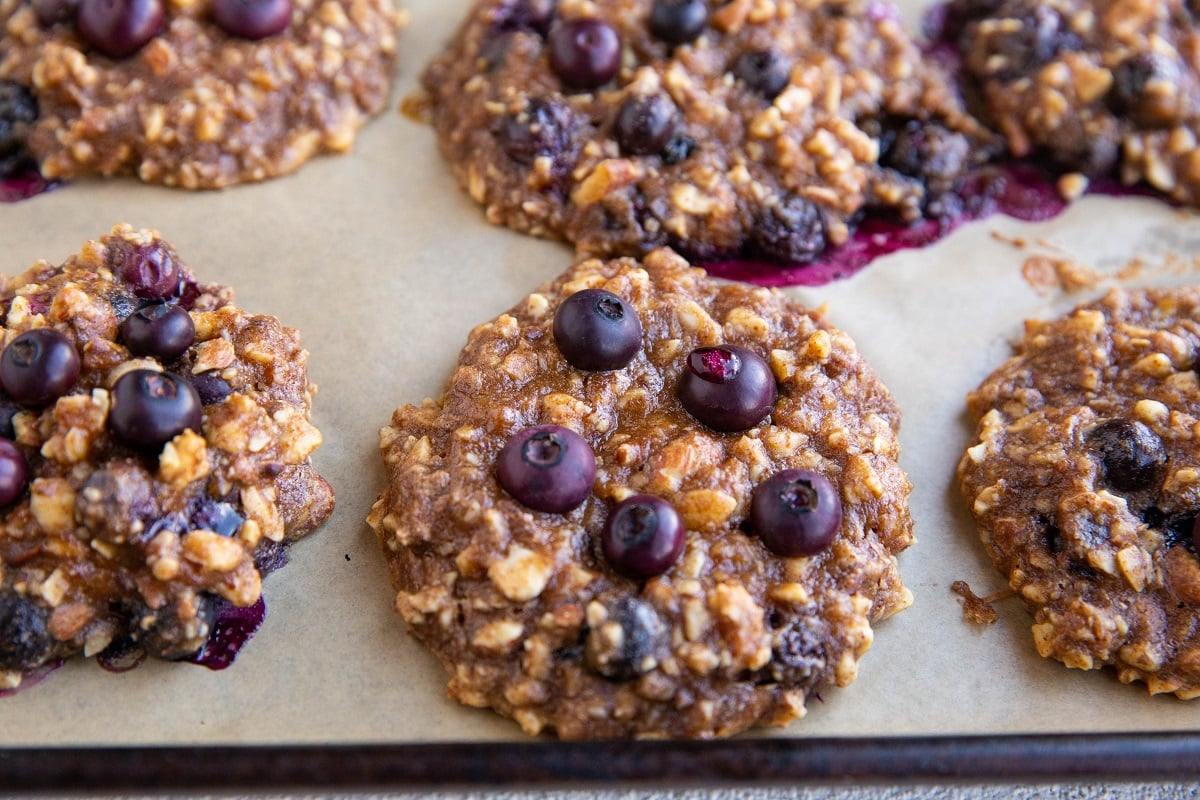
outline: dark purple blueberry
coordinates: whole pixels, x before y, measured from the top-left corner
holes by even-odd
[[[144,306],[129,316],[120,326],[120,338],[132,354],[139,356],[153,356],[165,362],[174,360],[184,353],[195,341],[195,328],[190,314],[179,306],[160,302]]]
[[[154,478],[143,466],[133,459],[112,461],[91,474],[77,493],[74,511],[75,519],[101,540],[117,543],[150,537],[151,529],[161,516]]]
[[[8,590],[0,590],[0,670],[23,670],[38,666],[48,658],[51,652],[52,640],[47,628],[49,613],[25,597]]]
[[[1162,127],[1176,124],[1186,112],[1186,92],[1179,90],[1183,80],[1181,64],[1175,59],[1158,53],[1138,53],[1119,63],[1112,71],[1113,81],[1108,97],[1110,104],[1117,113],[1130,115],[1135,121],[1146,126]],[[1172,87],[1171,91],[1148,90],[1153,83],[1163,87]]]
[[[593,19],[580,19],[560,22],[551,27],[547,37],[548,56],[551,69],[568,87],[585,90],[595,88],[607,83],[615,77],[620,66],[621,52],[621,42],[615,29],[604,21]]]
[[[605,371],[623,369],[636,355],[642,347],[642,329],[637,313],[617,295],[601,289],[588,289],[577,292],[563,301],[555,315],[553,323],[553,334],[556,345],[566,360],[577,369],[592,371]]]
[[[214,370],[192,375],[189,378],[203,405],[208,405],[224,401],[233,391],[232,386],[220,376],[218,372]]]
[[[705,0],[653,0],[649,16],[649,27],[652,34],[661,40],[671,44],[687,44],[698,38],[705,28],[708,20],[708,7]]]
[[[666,572],[680,556],[685,543],[685,528],[674,506],[661,498],[649,495],[634,495],[621,502],[612,510],[604,524],[601,536],[602,551],[605,557],[616,572],[626,577],[637,580],[647,579]]]
[[[659,655],[669,644],[669,628],[655,609],[648,603],[635,597],[623,597],[605,604],[605,620],[588,628],[584,644],[584,661],[591,670],[604,677],[616,681],[629,681],[657,667]]]
[[[133,55],[157,35],[163,26],[165,16],[162,0],[80,0],[77,15],[77,26],[80,34],[85,41],[101,53],[113,59],[121,59]]]
[[[594,453],[586,441],[573,431],[556,425],[544,425],[525,429],[510,437],[497,458],[497,478],[502,488],[520,503],[535,510],[553,513],[564,513],[578,506],[591,494],[596,472]]]
[[[696,148],[696,143],[694,139],[682,134],[677,134],[671,138],[665,146],[662,152],[662,157],[665,164],[669,165],[673,165],[682,161],[688,158]]]
[[[839,530],[842,519],[842,506],[836,488],[821,474],[810,470],[792,469],[776,473],[754,489],[749,517],[752,529],[770,551],[785,558],[813,555],[829,547]]]
[[[22,405],[38,407],[45,406],[70,391],[79,376],[80,360],[73,343],[64,333],[50,328],[40,328],[24,332],[15,338],[0,355],[0,382],[7,395]]]
[[[37,121],[38,109],[36,98],[24,87],[11,81],[0,81],[0,156],[6,156],[15,154],[22,149],[28,127]]]
[[[763,207],[758,214],[755,225],[750,234],[749,245],[752,253],[770,260],[786,264],[802,264],[811,262],[826,249],[827,244],[823,214],[815,203],[798,195],[789,195],[780,202]]]
[[[11,439],[16,439],[14,423],[14,418],[21,410],[20,406],[9,398],[0,393],[0,438]]]
[[[232,536],[238,531],[244,521],[243,517],[228,503],[215,501],[209,498],[200,498],[193,502],[193,507],[189,516],[189,528],[209,530],[224,536]]]
[[[1192,529],[1191,544],[1192,552],[1200,554],[1200,515],[1198,515],[1193,523]]]
[[[548,97],[531,99],[527,110],[518,115],[507,115],[501,118],[495,130],[501,146],[507,155],[515,162],[528,166],[539,157],[549,157],[557,161],[569,149],[576,124],[574,114],[566,103],[558,99]]]
[[[543,35],[548,31],[557,6],[556,0],[511,0],[500,5],[495,13],[493,28],[498,33],[505,33],[515,31],[530,31]]]
[[[79,0],[33,0],[32,5],[40,27],[47,28],[59,23],[69,22],[75,17]]]
[[[994,14],[1005,0],[951,0],[949,2],[933,7],[922,22],[923,32],[936,43],[956,44],[969,23]]]
[[[15,443],[7,439],[0,439],[0,506],[6,506],[10,505],[20,498],[24,493],[28,483],[28,466],[23,452]]]
[[[109,416],[109,424],[115,436],[125,443],[135,447],[158,448],[187,429],[201,431],[201,404],[197,393],[189,382],[172,374],[146,369],[136,369],[123,374],[113,386],[111,394],[112,407]]]
[[[213,21],[228,34],[242,39],[259,40],[282,33],[290,25],[293,9],[292,0],[213,0],[211,11]]]
[[[1117,490],[1133,492],[1149,488],[1156,480],[1161,468],[1166,463],[1166,453],[1162,440],[1143,423],[1120,418],[1104,420],[1086,434],[1087,443],[1097,452],[1107,482]]]
[[[619,108],[614,126],[614,135],[623,152],[632,155],[654,155],[662,152],[674,135],[679,121],[678,112],[673,102],[661,93],[642,97],[631,97],[625,100]]]
[[[938,123],[910,120],[896,132],[890,146],[880,160],[882,165],[896,170],[903,174],[919,179],[925,185],[928,196],[936,196],[953,191],[961,181],[969,167],[970,144],[964,135],[949,130]]]
[[[791,62],[774,50],[744,52],[735,60],[732,70],[734,77],[740,80],[752,91],[771,101],[786,88],[790,80]]]
[[[678,387],[678,396],[685,409],[700,422],[717,431],[730,432],[747,430],[762,422],[771,412],[777,396],[776,382],[770,368],[760,356],[745,347],[728,344],[714,347],[699,348],[689,353]]]
[[[141,245],[135,245],[122,240],[111,246],[107,254],[108,265],[116,277],[128,285],[140,299],[164,299],[179,294],[183,272],[176,255],[170,247],[159,241]]]
[[[996,13],[996,19],[1003,23],[985,26],[977,23],[967,28],[966,63],[972,73],[981,77],[997,77],[1005,81],[1028,75],[1045,65],[1060,52],[1077,46],[1078,42],[1056,10],[1042,3],[1020,0],[1006,3]]]

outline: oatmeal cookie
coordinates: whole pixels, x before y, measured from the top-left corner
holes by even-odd
[[[21,146],[37,160],[46,179],[68,179],[91,175],[135,174],[145,182],[195,189],[214,189],[292,172],[316,153],[349,151],[360,127],[387,104],[400,18],[391,0],[0,0],[0,98],[21,88],[28,99],[16,107],[23,115],[8,122],[0,114],[0,160],[5,154],[5,127],[17,132]]]
[[[1047,3],[1028,0],[954,0],[947,9],[946,25],[939,38],[956,44],[963,60],[964,75],[977,92],[989,121],[1003,134],[1013,155],[1047,157],[1061,167],[1091,176],[1117,174],[1126,185],[1144,182],[1183,203],[1200,205],[1200,25],[1200,6],[1193,0],[1130,2],[1123,0],[1056,0]]]
[[[663,244],[700,260],[741,255],[784,263],[808,262],[829,246],[845,242],[862,212],[877,212],[913,221],[958,185],[974,156],[978,126],[962,112],[955,92],[934,63],[924,60],[888,4],[871,0],[843,2],[651,0],[477,0],[453,40],[422,76],[440,146],[469,195],[485,206],[488,220],[523,232],[571,241],[584,256],[640,256]]]
[[[334,494],[309,461],[322,436],[309,422],[311,387],[297,333],[271,317],[235,308],[231,288],[203,284],[156,233],[120,225],[57,267],[41,260],[21,276],[0,278],[3,347],[0,363],[0,688],[14,688],[28,671],[63,658],[134,649],[168,659],[192,658],[204,647],[221,604],[249,607],[260,599],[262,574],[284,545],[319,526],[332,512]]]
[[[1038,652],[1075,668],[1096,669],[1112,664],[1122,682],[1144,681],[1151,693],[1169,692],[1186,699],[1200,695],[1200,561],[1197,556],[1197,513],[1200,508],[1200,393],[1200,287],[1173,290],[1115,290],[1055,321],[1030,321],[1014,355],[967,397],[969,411],[978,422],[977,438],[960,463],[958,473],[964,497],[979,524],[985,549],[1033,614],[1033,636]]]
[[[825,686],[850,684],[873,637],[871,624],[908,606],[912,597],[901,581],[895,556],[912,542],[908,480],[898,464],[898,407],[846,335],[775,290],[717,283],[667,249],[638,260],[586,260],[472,333],[441,399],[399,408],[380,438],[389,481],[369,517],[390,567],[398,613],[449,670],[451,697],[513,717],[528,734],[551,729],[563,738],[725,736],[755,725],[782,725],[804,714],[807,699]]]

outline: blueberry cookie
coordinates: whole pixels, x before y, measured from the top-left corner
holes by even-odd
[[[290,173],[316,153],[347,151],[363,123],[386,105],[395,56],[399,16],[389,0],[0,0],[0,161],[19,146],[33,156],[49,180],[130,173],[147,182],[196,189],[210,189]],[[20,100],[5,104],[6,93]]]
[[[273,318],[235,308],[230,288],[199,283],[171,246],[154,234],[122,225],[56,267],[42,260],[21,276],[0,278],[0,516],[0,688],[14,688],[31,669],[68,657],[135,650],[170,659],[189,658],[204,648],[219,606],[250,607],[260,599],[262,571],[277,560],[281,546],[319,526],[332,512],[334,494],[309,461],[322,436],[309,422],[311,392],[297,332]]]
[[[451,675],[449,694],[467,705],[496,708],[531,734],[552,729],[562,738],[725,736],[755,725],[782,725],[804,714],[807,699],[827,685],[849,685],[874,635],[870,624],[906,607],[912,598],[901,581],[895,556],[912,542],[907,478],[898,464],[898,407],[845,334],[774,290],[716,283],[669,250],[659,249],[644,259],[586,260],[471,334],[441,399],[399,408],[380,436],[389,482],[369,516],[391,570],[397,609],[414,635],[435,651]]]
[[[1033,638],[1038,652],[1075,668],[1096,669],[1112,664],[1122,682],[1144,681],[1151,693],[1172,693],[1184,699],[1200,696],[1200,567],[1197,516],[1200,507],[1200,385],[1200,289],[1115,291],[1052,322],[1029,322],[1014,355],[968,396],[968,409],[979,425],[976,439],[957,468],[963,494],[980,527],[983,543],[997,566],[1033,614]]]
[[[1200,26],[1200,4],[1192,0],[1149,2],[1058,0],[1048,3],[1029,0],[955,0],[949,4],[940,38],[956,45],[962,58],[964,76],[976,91],[991,123],[1003,134],[1013,155],[1046,157],[1057,166],[1091,176],[1117,174],[1127,185],[1144,182],[1183,203],[1200,204]]]
[[[477,0],[453,40],[422,76],[441,149],[470,196],[485,206],[488,220],[526,233],[573,242],[582,255],[638,257],[663,244],[698,259],[745,256],[785,263],[807,263],[830,245],[843,244],[864,212],[916,220],[958,185],[973,158],[977,126],[963,114],[954,91],[934,63],[923,60],[889,4],[865,0],[842,2],[665,0]]]

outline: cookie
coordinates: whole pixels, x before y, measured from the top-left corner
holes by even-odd
[[[437,654],[450,674],[449,694],[466,705],[495,708],[531,734],[552,730],[563,738],[728,736],[754,725],[783,725],[805,713],[806,700],[824,687],[850,685],[873,638],[872,624],[910,605],[895,556],[912,542],[907,478],[898,464],[898,406],[845,334],[775,290],[719,283],[664,248],[644,259],[585,260],[471,334],[441,399],[398,408],[380,437],[389,482],[369,515],[398,592],[395,606],[413,634]]]
[[[1033,615],[1032,633],[1038,653],[1074,668],[1097,669],[1111,665],[1122,682],[1143,681],[1151,693],[1172,693],[1181,698],[1200,697],[1200,565],[1196,524],[1200,503],[1200,381],[1195,370],[1200,360],[1200,287],[1171,290],[1115,290],[1057,320],[1029,322],[1013,356],[968,396],[968,409],[978,423],[976,439],[957,467],[962,492],[979,525],[985,549]]]
[[[440,148],[471,197],[486,207],[487,220],[531,234],[573,242],[581,255],[638,257],[663,244],[701,260],[739,256],[789,263],[809,262],[831,245],[845,243],[864,212],[909,220],[951,212],[930,208],[958,185],[971,162],[978,126],[963,113],[955,91],[935,64],[922,58],[889,4],[865,0],[845,2],[658,0],[476,0],[453,40],[422,75]]]
[[[1004,135],[1013,156],[1045,158],[1058,167],[1092,176],[1115,174],[1126,184],[1146,183],[1178,201],[1195,205],[1200,203],[1200,155],[1196,143],[1200,130],[1200,6],[1191,0],[1151,3],[1069,0],[1053,2],[955,0],[949,4],[942,40],[955,43],[962,58],[964,77],[978,95],[992,125]]]
[[[309,420],[312,390],[297,332],[273,318],[235,308],[231,288],[199,283],[171,246],[154,233],[117,225],[110,235],[89,243],[58,267],[41,260],[21,276],[0,278],[0,306],[4,347],[0,355],[0,632],[0,688],[13,688],[32,670],[81,653],[90,656],[137,650],[167,659],[196,658],[207,642],[215,615],[225,606],[248,608],[260,600],[262,573],[279,561],[282,546],[319,526],[333,510],[333,492],[309,461],[322,436]]]
[[[90,175],[132,174],[147,182],[194,189],[213,189],[290,173],[317,153],[349,151],[361,126],[386,105],[395,57],[399,16],[390,0],[83,0],[0,0],[0,157],[4,156],[4,92],[4,80],[23,88],[26,100],[10,124],[47,179],[72,179]]]

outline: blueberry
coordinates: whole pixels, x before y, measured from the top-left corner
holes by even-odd
[[[0,393],[0,438],[12,439],[16,438],[14,423],[14,418],[21,410],[20,406],[9,398]]]
[[[1099,455],[1105,476],[1109,484],[1119,491],[1137,491],[1149,488],[1156,480],[1161,468],[1166,463],[1166,453],[1162,440],[1143,423],[1120,418],[1114,418],[1103,421],[1091,429],[1086,435],[1087,442]]]
[[[51,655],[52,640],[47,628],[49,614],[46,610],[24,597],[9,590],[0,590],[0,670],[22,670],[39,666]]]
[[[1178,89],[1183,81],[1181,65],[1176,59],[1157,53],[1138,53],[1119,63],[1112,71],[1113,81],[1108,97],[1109,103],[1117,113],[1130,115],[1137,123],[1153,127],[1169,126],[1179,121],[1186,112],[1186,93]],[[1151,84],[1173,87],[1171,91],[1147,91]]]
[[[611,25],[597,19],[580,19],[560,22],[551,27],[547,39],[549,62],[552,70],[568,87],[579,89],[592,89],[607,83],[615,77],[620,66],[621,44],[617,32]]]
[[[697,348],[689,354],[678,387],[678,396],[685,409],[700,422],[717,431],[730,432],[747,430],[762,422],[772,410],[777,394],[774,376],[765,361],[754,352],[738,345]]]
[[[184,353],[195,341],[195,328],[190,314],[179,306],[160,302],[144,306],[129,316],[120,326],[120,338],[132,354],[139,356],[153,356],[165,362],[174,360]]]
[[[1077,42],[1057,11],[1045,4],[1023,1],[1006,3],[997,13],[1008,23],[991,26],[985,30],[981,25],[974,28],[975,35],[982,38],[982,45],[974,58],[968,53],[967,66],[975,74],[982,77],[995,76],[1005,81],[1029,75],[1049,62],[1060,52],[1077,46]]]
[[[619,503],[610,513],[604,525],[601,536],[602,551],[605,557],[616,572],[626,577],[637,580],[650,578],[666,572],[680,556],[685,542],[685,530],[677,512],[671,504],[658,497],[647,495],[634,495]]]
[[[76,493],[74,518],[100,540],[116,543],[151,537],[151,530],[162,517],[153,476],[134,459],[112,460],[105,467],[98,469],[87,478],[81,490]]]
[[[197,593],[193,602],[194,613],[183,619],[174,604],[158,609],[151,609],[140,602],[129,614],[138,644],[149,654],[162,659],[176,661],[190,658],[203,649],[212,631],[216,608],[212,594]]]
[[[630,97],[623,102],[618,110],[614,126],[614,135],[622,150],[629,155],[654,155],[662,152],[674,135],[679,121],[678,112],[673,102],[660,93],[643,97]]]
[[[32,5],[40,27],[47,28],[59,23],[68,22],[74,18],[77,12],[78,0],[33,0]]]
[[[549,157],[557,162],[570,146],[572,137],[576,126],[574,113],[562,100],[547,97],[532,99],[525,111],[519,115],[507,115],[501,118],[495,130],[499,143],[504,151],[513,161],[526,166],[530,165],[539,157]]]
[[[114,385],[111,392],[112,407],[109,416],[109,424],[116,437],[125,443],[135,447],[158,448],[188,428],[199,433],[201,429],[201,404],[198,394],[189,382],[172,374],[146,369],[136,369],[123,374]]]
[[[695,140],[683,134],[676,134],[665,146],[662,152],[663,162],[667,165],[673,165],[687,159],[694,151],[696,147]]]
[[[780,94],[790,82],[791,62],[774,50],[744,52],[735,60],[732,71],[735,78],[741,80],[746,87],[770,101]]]
[[[228,34],[242,39],[259,40],[279,34],[286,30],[291,21],[293,9],[292,0],[213,0],[211,11],[214,22]]]
[[[36,121],[38,114],[38,107],[35,97],[24,87],[11,81],[0,81],[0,156],[14,155],[22,149],[26,129]]]
[[[798,195],[789,195],[778,203],[765,206],[758,213],[755,226],[751,229],[749,244],[751,251],[755,254],[776,262],[792,264],[802,264],[811,262],[824,251],[827,245],[823,215],[819,207],[809,200]]]
[[[16,444],[7,439],[0,439],[0,506],[7,506],[12,504],[24,494],[28,481],[28,467],[24,454]]]
[[[164,23],[165,16],[162,0],[80,0],[77,15],[77,24],[80,34],[85,41],[101,53],[111,58],[120,59],[133,55],[158,34]]]
[[[925,32],[942,42],[955,43],[970,23],[993,14],[1000,8],[1005,0],[952,0],[933,10],[932,21],[936,23],[935,30]]]
[[[191,375],[189,378],[203,405],[208,405],[224,401],[233,391],[232,386],[220,376],[216,370]]]
[[[107,264],[117,278],[129,286],[138,297],[144,299],[162,299],[177,296],[181,287],[182,270],[177,257],[171,248],[164,243],[155,241],[139,246],[122,240],[110,245],[107,255]]]
[[[224,536],[231,536],[235,534],[244,522],[244,518],[229,503],[216,501],[206,497],[193,501],[191,511],[189,515],[189,529],[200,529],[209,530]]]
[[[671,44],[687,44],[698,38],[705,28],[708,20],[708,8],[705,0],[653,0],[649,16],[649,27],[652,34],[661,40]]]
[[[642,347],[642,329],[637,313],[617,295],[601,289],[586,289],[569,296],[559,307],[553,320],[553,334],[557,347],[568,362],[579,370],[604,371],[623,369],[636,355]]]
[[[596,471],[594,454],[586,441],[573,431],[556,425],[544,425],[525,429],[512,436],[501,450],[497,462],[497,478],[502,488],[522,504],[535,510],[553,513],[564,513],[578,506],[591,494]]]
[[[13,339],[0,355],[0,383],[9,396],[23,405],[38,407],[45,406],[70,391],[79,376],[80,360],[73,343],[66,335],[55,329],[37,328],[23,333]]]
[[[823,645],[825,637],[820,629],[822,624],[814,619],[803,618],[793,622],[776,633],[769,672],[774,680],[792,685],[811,685],[819,678],[827,663]]]
[[[497,8],[493,23],[493,30],[498,33],[517,31],[529,31],[544,35],[548,31],[557,6],[556,0],[508,0]]]
[[[753,492],[749,517],[752,529],[770,551],[783,557],[796,557],[816,554],[829,546],[839,531],[842,519],[842,506],[836,490],[825,476],[811,470],[791,469],[776,473],[758,486]]]
[[[936,122],[910,120],[896,132],[890,146],[880,158],[880,163],[901,173],[919,179],[926,187],[928,196],[936,196],[953,191],[962,180],[969,164],[970,144],[964,135],[949,130]]]
[[[622,597],[606,603],[606,619],[598,625],[589,628],[584,642],[584,660],[588,667],[605,678],[616,681],[629,681],[656,667],[658,655],[669,643],[669,629],[657,611],[648,603],[635,597]]]

